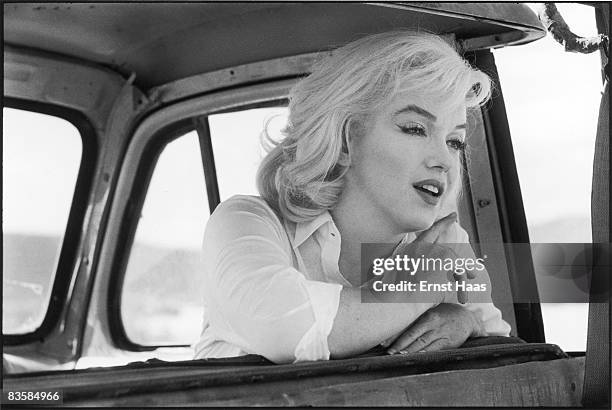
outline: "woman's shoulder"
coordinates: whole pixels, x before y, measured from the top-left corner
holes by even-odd
[[[269,225],[282,229],[283,225],[280,218],[272,208],[262,197],[249,195],[234,195],[218,205],[212,214],[207,225],[217,225],[226,226],[229,224],[234,225],[239,224],[243,221],[248,220],[258,220]]]
[[[278,218],[274,211],[266,201],[261,196],[247,195],[234,195],[218,205],[212,215],[221,214],[250,213],[254,214],[272,216]]]

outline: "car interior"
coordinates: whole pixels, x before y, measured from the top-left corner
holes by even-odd
[[[64,230],[49,249],[50,270],[43,290],[23,285],[37,281],[4,271],[4,287],[9,279],[19,282],[16,292],[24,300],[45,294],[40,313],[21,313],[13,331],[3,331],[3,381],[5,390],[18,388],[63,389],[65,402],[77,405],[193,404],[222,405],[362,405],[370,400],[393,405],[436,405],[453,402],[447,383],[489,377],[501,386],[509,377],[518,380],[518,387],[550,392],[528,399],[501,395],[472,403],[516,405],[521,399],[534,406],[561,402],[579,406],[592,343],[609,345],[609,338],[591,336],[586,353],[567,352],[545,341],[540,304],[515,300],[521,289],[537,288],[531,254],[513,255],[503,243],[530,243],[499,75],[491,49],[531,43],[545,36],[547,31],[527,5],[510,3],[190,3],[91,3],[4,3],[4,108],[54,116],[72,125],[80,147]],[[468,126],[473,149],[465,162],[464,191],[459,206],[459,219],[475,246],[476,253],[489,256],[493,300],[512,329],[511,337],[472,338],[459,349],[406,356],[387,356],[380,347],[351,359],[276,365],[257,355],[220,359],[192,360],[191,342],[201,323],[200,292],[195,283],[200,266],[198,248],[207,219],[219,203],[237,193],[256,194],[253,171],[260,159],[261,123],[282,124],[290,88],[307,73],[314,61],[343,44],[366,34],[410,27],[440,33],[456,41],[467,60],[491,76],[498,92],[485,109],[471,114]],[[600,242],[608,242],[604,207],[596,206]],[[599,168],[609,157],[595,158],[597,180],[609,180],[609,168]],[[26,270],[33,260],[16,253],[16,266]],[[235,124],[255,124],[247,135],[233,132]],[[593,202],[604,204],[607,198],[595,188]],[[548,387],[553,373],[557,378],[554,393]],[[607,152],[601,136],[597,152]],[[593,364],[596,373],[606,372]]]

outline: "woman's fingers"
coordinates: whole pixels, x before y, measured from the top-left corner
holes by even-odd
[[[457,214],[458,213],[454,212],[437,221],[428,229],[422,232],[416,237],[415,241],[431,242],[431,243],[435,242],[442,232],[448,229],[451,225],[457,221]]]
[[[402,333],[403,332],[400,332],[385,340],[381,343],[381,346],[385,347],[389,347]]]
[[[425,335],[431,332],[435,329],[435,325],[428,312],[426,312],[391,344],[387,350],[388,354],[394,354],[406,349],[405,348],[420,339],[421,343],[429,344],[432,340],[427,340]]]
[[[457,287],[457,299],[460,304],[464,304],[468,303],[469,299],[468,297],[468,293],[465,287],[466,280],[471,280],[476,278],[475,270],[464,269],[466,271],[460,274],[453,272],[453,278],[457,283],[461,283],[463,285]]]
[[[463,285],[461,286],[457,286],[457,299],[460,304],[466,304],[468,301],[468,295],[466,290],[465,289],[465,279],[464,275],[460,275],[455,273],[453,276],[456,283]]]
[[[388,354],[403,353],[412,353],[422,351],[427,351],[438,350],[444,348],[453,348],[461,346],[470,336],[476,333],[480,334],[478,328],[480,325],[472,312],[456,304],[443,303],[425,313],[396,340],[388,350]]]
[[[428,345],[424,347],[420,350],[419,351],[423,352],[438,351],[450,347],[448,339],[444,338],[440,338],[435,340]]]
[[[438,339],[434,330],[431,330],[419,336],[413,341],[409,344],[400,349],[400,354],[406,354],[418,352],[423,350]]]
[[[403,335],[399,338],[393,344],[388,350],[388,354],[393,354],[398,353],[405,354],[417,352],[423,348],[431,343],[435,338],[434,334],[434,330],[428,330],[422,333],[413,333],[408,337],[404,338]]]

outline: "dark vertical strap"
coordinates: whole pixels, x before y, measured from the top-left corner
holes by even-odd
[[[212,213],[220,202],[220,197],[217,178],[209,124],[206,115],[195,119],[194,121],[199,140],[203,168],[205,180],[210,211]]]
[[[585,366],[585,374],[582,404],[587,407],[595,407],[610,408],[610,322],[610,308],[609,291],[603,301],[596,295],[601,293],[602,287],[609,289],[610,271],[601,271],[592,276],[588,320],[587,343]],[[609,83],[606,82],[599,113],[599,118],[594,156],[591,207],[593,243],[610,243],[610,217],[609,212],[611,175],[609,160],[610,156],[609,131]],[[609,251],[603,255],[609,257]]]
[[[588,318],[587,345],[582,403],[586,407],[595,407],[610,408],[610,391],[611,387],[610,372],[610,295],[609,290],[610,274],[609,269],[592,277]],[[610,104],[609,85],[610,69],[609,60],[610,52],[609,48],[601,51],[602,65],[602,77],[606,83],[600,107],[594,157],[591,208],[593,242],[610,245],[610,234],[612,230],[610,214],[610,195],[612,191],[612,178],[610,174],[610,145],[609,124]],[[609,36],[610,5],[603,3],[594,4],[598,31]],[[605,300],[597,300],[596,295],[597,289],[604,285],[608,291]],[[609,247],[607,255],[609,258]]]

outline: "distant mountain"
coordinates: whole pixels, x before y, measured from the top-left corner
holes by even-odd
[[[3,240],[3,333],[19,333],[30,332],[40,324],[46,311],[45,307],[48,296],[48,290],[55,275],[55,271],[61,238],[57,236],[13,234],[3,233]]]
[[[199,285],[202,272],[199,251],[180,249],[171,249],[143,244],[136,244],[133,249],[125,278],[124,291],[131,296],[136,294],[182,300],[188,303],[201,303],[202,296]],[[54,278],[61,237],[57,236],[33,235],[5,233],[3,237],[3,292],[5,306],[24,307],[24,294],[30,299],[37,297],[41,299],[46,298],[47,292]],[[26,305],[30,306],[30,310],[34,309],[35,302],[29,301]],[[31,292],[35,288],[42,288],[41,292]]]
[[[3,233],[3,280],[13,279],[47,286],[51,274],[54,274],[57,256],[59,252],[61,236],[32,235]]]
[[[201,288],[201,276],[203,272],[200,260],[200,252],[191,250],[162,248],[145,245],[136,245],[129,266],[129,275],[126,276],[125,289],[132,292],[143,292],[173,298],[179,298],[188,301],[200,301],[202,297]]]

